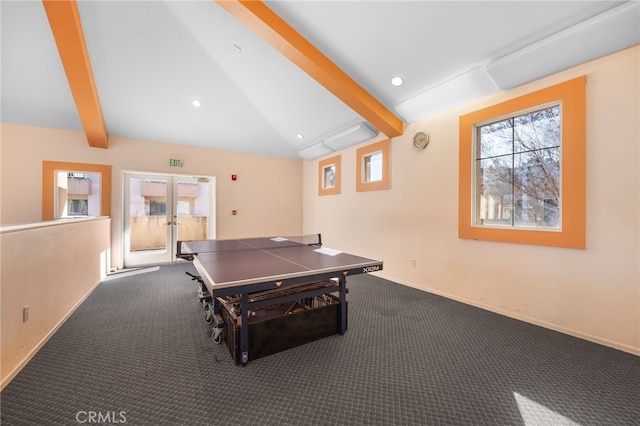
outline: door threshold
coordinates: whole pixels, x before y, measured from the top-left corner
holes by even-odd
[[[125,277],[151,272],[157,271],[161,268],[158,266],[153,266],[149,267],[129,268],[123,269],[109,274],[101,281],[107,281],[120,278]]]

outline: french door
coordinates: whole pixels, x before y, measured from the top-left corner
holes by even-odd
[[[124,173],[124,215],[123,219],[124,263],[125,267],[139,266],[175,262],[177,240],[199,240],[215,238],[216,233],[215,224],[215,177],[197,177],[174,175],[159,175],[139,173]]]

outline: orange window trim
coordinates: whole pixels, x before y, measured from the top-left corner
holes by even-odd
[[[42,172],[42,221],[55,219],[54,211],[55,203],[55,171],[71,171],[101,173],[101,216],[111,216],[111,165],[106,165],[92,164],[65,162],[43,161]]]
[[[341,154],[333,157],[322,160],[319,162],[318,171],[318,193],[320,196],[327,195],[336,195],[341,193]],[[324,179],[323,172],[324,168],[331,165],[335,165],[335,186],[332,188],[324,188],[323,185]]]
[[[585,95],[586,77],[582,76],[532,93],[461,116],[459,122],[459,200],[458,225],[460,238],[584,249],[586,245],[585,231],[586,187],[586,119],[585,115],[586,105]],[[535,230],[473,226],[472,208],[473,180],[472,176],[473,162],[473,141],[476,124],[497,118],[512,115],[520,111],[537,107],[552,102],[561,102],[561,230]]]
[[[356,191],[358,192],[382,190],[390,189],[390,138],[382,141],[374,143],[358,149],[356,157]],[[371,182],[363,182],[363,160],[366,155],[374,153],[379,151],[382,152],[383,161],[382,170],[382,180]]]

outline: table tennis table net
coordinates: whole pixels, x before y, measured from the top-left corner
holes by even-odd
[[[178,241],[178,250],[181,255],[194,255],[206,253],[211,253],[252,250],[263,250],[280,248],[298,246],[322,246],[321,234],[310,234],[306,235],[281,237],[271,237],[251,238],[220,240]]]

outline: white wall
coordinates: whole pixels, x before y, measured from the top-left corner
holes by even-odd
[[[640,149],[640,47],[636,46],[518,88],[497,94],[407,127],[403,135],[391,141],[391,190],[355,193],[355,147],[342,151],[342,194],[322,197],[317,196],[318,160],[304,163],[304,232],[322,232],[326,246],[384,260],[384,271],[379,274],[399,282],[640,355]],[[580,76],[587,76],[587,209],[586,250],[567,249],[459,239],[457,235],[458,179],[458,117],[462,114]],[[421,129],[431,134],[430,146],[418,153],[412,148],[411,137]]]
[[[84,133],[2,123],[1,128],[1,226],[41,221],[42,215],[42,160],[112,165],[112,265],[122,267],[122,171],[138,171],[183,174],[191,176],[217,176],[217,238],[274,235],[294,235],[302,233],[302,160],[287,159],[112,137],[108,149],[92,148],[88,146]],[[183,159],[183,168],[169,168],[169,158]],[[231,174],[237,174],[238,181],[231,181]],[[230,215],[234,208],[239,213],[235,216]]]

